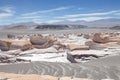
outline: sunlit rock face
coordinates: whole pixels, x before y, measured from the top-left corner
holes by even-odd
[[[23,51],[27,50],[32,49],[32,43],[31,45],[30,41],[24,40],[13,40],[9,39],[5,39],[0,41],[1,43],[1,50],[7,50],[5,51],[12,50],[21,49]]]
[[[100,34],[102,33],[95,33],[93,37],[93,41],[97,43],[105,43],[109,42],[109,37],[105,37]]]
[[[76,50],[89,50],[89,46],[82,45],[78,44],[68,44],[67,46],[69,50],[73,51]]]
[[[21,49],[22,51],[29,50],[33,48],[31,43],[29,42],[31,41],[13,41],[10,46],[11,51],[12,50]]]
[[[54,45],[54,42],[57,40],[53,37],[47,36],[46,37],[42,36],[31,36],[30,39],[30,41],[34,47],[35,48],[41,49],[50,47]]]

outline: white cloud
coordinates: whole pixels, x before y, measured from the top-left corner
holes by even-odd
[[[60,7],[56,8],[47,10],[38,11],[29,13],[22,14],[22,16],[25,16],[36,15],[43,13],[48,13],[58,11],[67,10],[65,9],[70,9],[72,7]]]
[[[72,8],[72,6],[67,6],[69,7],[60,7],[52,9],[39,11],[28,13],[22,14],[18,17],[16,18],[19,19],[30,19],[36,22],[37,21],[41,21],[41,19],[42,19],[50,18],[50,14],[49,16],[48,13],[53,12],[65,10]],[[47,15],[43,15],[46,13],[47,13]],[[49,22],[52,23],[52,21]],[[48,20],[49,19],[47,19],[47,20]],[[54,21],[54,20],[53,19],[53,21]]]
[[[8,13],[0,13],[0,18],[3,18],[8,17],[13,15],[9,13]]]
[[[1,10],[0,17],[0,18],[4,18],[8,17],[13,16],[13,15],[15,12],[12,7],[0,7],[0,12]]]
[[[75,22],[73,21],[83,20],[88,21],[88,22],[97,20],[104,19],[108,19],[112,17],[85,17],[83,18],[78,18],[66,19],[70,21],[71,21]]]
[[[36,16],[38,15],[34,16],[35,15],[31,16],[22,16],[18,18],[23,19],[32,19],[41,18],[41,16]]]
[[[80,14],[75,14],[69,15],[65,15],[61,17],[55,17],[58,18],[71,18],[80,17],[93,16],[103,16],[116,13],[119,12],[120,12],[120,10],[115,10],[117,11],[111,11],[105,12],[93,13]]]
[[[2,10],[9,13],[13,13],[14,11],[13,12],[13,7],[4,7],[0,8]]]
[[[60,22],[65,20],[49,20],[44,23],[49,23],[50,24]]]

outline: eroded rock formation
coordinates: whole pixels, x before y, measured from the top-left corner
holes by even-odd
[[[92,40],[97,43],[105,43],[109,42],[109,37],[106,37],[105,35],[105,37],[100,34],[102,33],[95,33]]]
[[[51,47],[53,45],[56,40],[56,39],[50,37],[36,36],[31,36],[30,39],[30,41],[34,47],[39,49]]]

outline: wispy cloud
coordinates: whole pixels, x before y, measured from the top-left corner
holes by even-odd
[[[13,16],[13,15],[15,12],[12,7],[0,7],[0,12],[1,10],[0,17],[0,18],[4,18],[8,17]]]
[[[41,16],[36,16],[38,15],[34,16],[24,16],[18,17],[21,19],[34,19],[41,18]]]
[[[22,16],[27,16],[40,14],[45,13],[47,13],[59,11],[70,9],[72,6],[68,6],[70,7],[60,7],[52,9],[45,10],[32,12],[28,13],[22,14]]]
[[[53,24],[51,23],[56,23],[64,21],[65,20],[49,20],[44,23],[46,23]]]
[[[48,13],[54,13],[55,12],[63,11],[74,7],[73,6],[67,6],[67,7],[57,7],[58,8],[48,9],[48,10],[34,11],[34,12],[30,12],[30,13],[24,13],[24,14],[22,14],[19,17],[16,18],[17,20],[24,20],[24,19],[29,21],[29,20],[32,20],[32,21],[39,22],[42,20],[46,22],[48,21],[49,23],[52,23],[52,22],[57,22],[58,20],[49,20],[48,18],[52,19],[50,15],[48,15]],[[47,13],[47,14],[46,14]],[[45,20],[46,20],[46,21]]]
[[[55,17],[58,18],[71,18],[80,17],[93,16],[103,16],[116,13],[119,12],[120,12],[120,10],[116,10],[114,11],[102,12],[97,13],[93,13],[81,14],[75,14],[69,15],[65,15],[61,17],[62,16],[59,17]]]
[[[85,17],[83,18],[77,18],[67,19],[67,20],[75,22],[74,21],[84,20],[85,21],[89,21],[87,22],[92,21],[103,19],[108,19],[112,17]]]

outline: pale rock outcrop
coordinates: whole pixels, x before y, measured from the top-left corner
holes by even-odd
[[[32,49],[32,43],[31,45],[30,41],[26,40],[15,40],[5,39],[1,39],[0,42],[0,47],[1,45],[0,49],[4,51],[13,50],[19,49],[23,51],[27,50]]]
[[[120,42],[120,37],[118,36],[111,36],[113,37],[109,37],[109,41],[112,42]]]
[[[16,50],[11,50],[3,52],[1,53],[5,54],[14,55],[15,56],[20,55],[20,53],[24,52],[19,49]]]
[[[53,47],[55,48],[59,51],[63,51],[67,49],[67,47],[64,43],[63,45],[60,41],[55,41]]]
[[[103,51],[93,50],[75,50],[77,51],[68,52],[67,55],[67,59],[72,63],[76,63],[89,60],[94,59],[101,57],[105,57],[106,55],[110,55],[111,53]]]
[[[98,43],[96,43],[92,41],[88,41],[84,43],[86,44],[84,45],[89,46],[89,49],[100,50],[107,48],[105,47],[107,46],[103,46]]]
[[[33,48],[31,43],[29,42],[31,41],[13,41],[10,46],[10,50],[14,50],[19,49],[23,51],[32,49]]]
[[[108,42],[110,43],[100,44],[100,45],[104,47],[111,48],[109,47],[116,48],[118,47],[119,49],[120,45],[118,42]]]
[[[87,39],[91,38],[89,34],[84,34],[83,37]]]
[[[107,56],[105,55],[111,54],[111,53],[103,51],[93,50],[78,50],[74,51],[68,53],[70,54],[73,55],[94,55],[100,57]]]
[[[95,33],[92,40],[97,43],[105,43],[109,42],[109,37],[107,36],[102,36],[101,33]]]
[[[52,46],[53,46],[53,41],[51,40],[46,42],[42,45],[33,45],[34,48],[41,49],[48,48]]]
[[[117,36],[113,33],[108,34],[110,35],[103,34],[102,36],[101,33],[95,33],[93,37],[93,41],[98,43],[102,43],[113,42],[120,42],[120,36]]]
[[[7,34],[7,38],[10,39],[15,39],[15,35],[13,34]]]
[[[88,41],[84,44],[88,46],[89,46],[90,49],[97,50],[101,50],[107,48],[119,48],[120,46],[119,42],[114,42],[102,43],[96,43],[92,41]]]
[[[53,47],[48,47],[50,48],[40,49],[34,49],[22,52],[19,54],[39,54],[52,53],[57,53],[58,52],[57,49],[56,49]]]
[[[15,56],[11,55],[5,54],[0,54],[0,63],[2,63],[11,62],[8,60],[14,57]]]
[[[20,35],[16,37],[18,38],[17,39],[21,40],[22,38],[23,40],[24,36]]]
[[[89,50],[89,46],[76,44],[69,44],[67,45],[69,50],[73,51],[74,50]]]
[[[48,37],[36,36],[32,36],[31,38],[30,36],[30,41],[35,48],[41,49],[51,47],[53,44],[54,46],[54,42],[56,41],[56,39],[52,37]]]
[[[30,42],[34,45],[41,45],[45,44],[48,40],[47,38],[40,36],[31,36],[30,38]]]
[[[84,34],[81,34],[83,33],[79,34],[76,36],[80,37]]]
[[[3,59],[7,59],[15,57],[12,55],[4,54],[0,54],[0,60]]]

